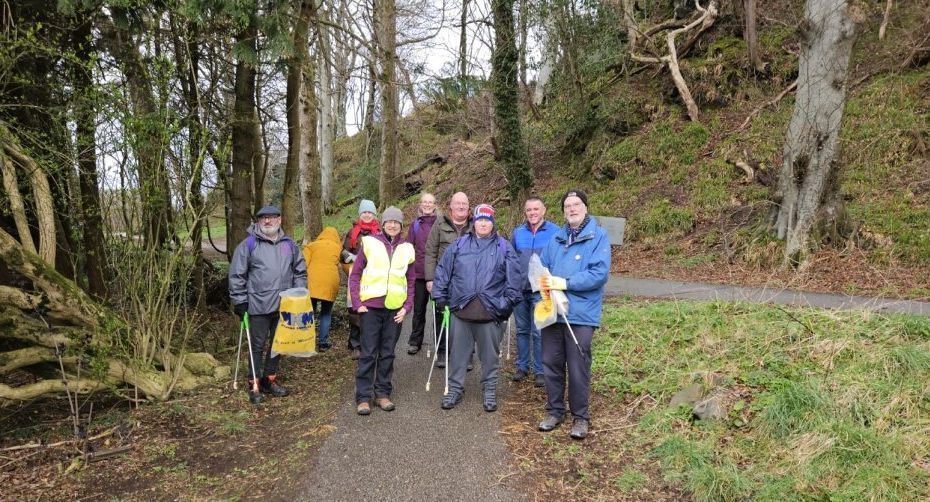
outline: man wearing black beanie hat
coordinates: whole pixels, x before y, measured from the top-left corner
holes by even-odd
[[[545,297],[553,290],[562,290],[569,301],[567,312],[560,312],[558,321],[542,329],[542,350],[543,372],[547,394],[546,416],[538,425],[539,430],[546,432],[557,428],[565,417],[565,374],[567,369],[569,410],[574,419],[570,434],[573,439],[582,439],[587,436],[590,423],[588,409],[591,369],[591,343],[595,329],[599,328],[604,290],[610,270],[611,251],[607,234],[588,213],[586,193],[575,189],[567,192],[561,199],[563,212],[567,223],[549,242],[540,255],[541,263],[553,274],[540,277],[541,294]]]

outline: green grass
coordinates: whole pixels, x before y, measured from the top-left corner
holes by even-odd
[[[604,320],[593,350],[594,391],[613,401],[646,393],[658,403],[641,416],[628,441],[638,444],[660,465],[664,477],[689,492],[695,500],[916,500],[928,498],[928,472],[922,467],[930,458],[930,389],[930,318],[723,303],[636,302],[626,301],[605,308]],[[693,421],[688,406],[671,409],[666,406],[672,394],[690,383],[707,381],[714,374],[722,389],[740,396],[729,408],[729,419],[718,422]],[[604,481],[623,491],[631,490],[639,478],[628,473]]]

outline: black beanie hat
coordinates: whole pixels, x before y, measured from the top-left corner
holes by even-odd
[[[585,206],[588,207],[588,202],[587,195],[583,191],[576,189],[571,189],[564,194],[561,199],[560,204],[564,213],[564,203],[567,198],[571,196],[575,196],[581,199]]]

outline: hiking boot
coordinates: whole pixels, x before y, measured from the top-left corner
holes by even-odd
[[[524,380],[526,379],[528,375],[527,371],[520,369],[518,369],[511,378],[511,381],[515,382],[519,382]]]
[[[248,391],[249,400],[251,404],[256,405],[260,404],[263,399],[263,396],[259,390],[254,390],[253,384],[254,380],[248,380]]]
[[[441,408],[445,410],[450,410],[454,408],[462,399],[462,395],[458,393],[451,392],[444,397],[441,403]]]
[[[545,387],[545,380],[542,374],[536,374],[534,384],[535,387]]]
[[[283,397],[288,395],[289,391],[284,387],[276,383],[276,375],[269,375],[261,379],[259,385],[261,393],[269,394],[275,397]]]
[[[590,422],[588,420],[580,418],[575,418],[570,433],[570,438],[578,440],[584,439],[588,435]]]
[[[358,360],[360,357],[360,349],[353,349],[351,353],[350,358],[354,360]]]
[[[420,351],[421,347],[416,345],[410,345],[407,350],[407,354],[410,355],[414,355],[416,354]]]
[[[489,412],[493,412],[497,410],[497,405],[496,392],[493,391],[489,392],[486,391],[484,395],[484,400],[483,405],[484,411]]]
[[[559,426],[562,422],[563,418],[558,418],[551,415],[547,415],[538,425],[538,430],[544,432],[548,432],[553,430]]]
[[[357,403],[357,414],[359,415],[366,416],[370,414],[371,412],[370,406],[368,402]]]
[[[381,410],[389,412],[394,410],[396,408],[394,403],[387,397],[381,397],[375,399],[375,403]]]

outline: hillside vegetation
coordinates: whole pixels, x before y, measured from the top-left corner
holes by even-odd
[[[746,47],[734,18],[723,15],[681,60],[682,71],[702,112],[701,122],[689,121],[666,70],[629,61],[616,27],[607,26],[603,16],[589,19],[591,35],[580,40],[573,72],[563,68],[549,85],[544,105],[524,108],[524,125],[535,175],[533,190],[550,208],[549,216],[558,222],[557,200],[569,186],[588,190],[591,213],[628,218],[626,243],[615,261],[615,271],[664,277],[693,277],[711,281],[777,284],[810,289],[928,298],[930,275],[922,265],[930,257],[930,72],[925,59],[911,57],[928,25],[929,1],[897,3],[884,41],[877,38],[881,9],[874,1],[856,45],[841,139],[841,187],[854,228],[840,241],[825,240],[800,273],[782,268],[782,243],[771,237],[767,225],[787,127],[794,105],[792,92],[775,101],[796,78],[803,1],[764,2],[759,25],[765,71],[755,74],[747,62]],[[427,86],[420,110],[401,121],[401,166],[412,171],[429,157],[439,155],[445,163],[432,163],[405,179],[410,190],[404,204],[411,215],[416,187],[435,192],[443,199],[456,190],[464,190],[474,203],[495,203],[507,228],[519,220],[509,205],[503,171],[494,158],[490,99],[485,91],[465,100],[446,85]],[[377,199],[377,161],[366,161],[364,133],[337,144],[337,185],[343,202],[358,196]],[[345,229],[355,212],[354,204],[345,203],[341,212],[328,220]],[[737,163],[746,163],[755,173],[751,181]],[[378,159],[375,146],[366,158]]]

